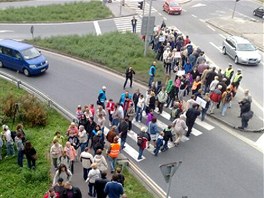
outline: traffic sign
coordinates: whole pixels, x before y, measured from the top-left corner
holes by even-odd
[[[160,165],[160,169],[163,175],[166,182],[167,183],[169,183],[170,179],[174,174],[182,162],[183,161],[178,161],[180,162],[174,162]]]
[[[148,21],[148,16],[143,16],[142,20],[141,31],[141,35],[146,35],[147,33],[148,32],[148,35],[152,35],[153,33],[153,32],[155,25],[155,16],[150,16],[149,26],[149,30],[147,31]]]

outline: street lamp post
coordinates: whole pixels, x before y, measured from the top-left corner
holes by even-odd
[[[148,19],[147,25],[147,29],[145,37],[145,43],[144,52],[144,56],[146,56],[147,52],[148,42],[149,32],[150,20],[151,14],[152,0],[150,0],[149,10]]]
[[[232,18],[233,20],[234,16],[236,8],[237,2],[241,1],[239,0],[235,0],[235,3],[234,8],[232,14]]]

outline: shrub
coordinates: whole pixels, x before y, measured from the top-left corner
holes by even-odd
[[[2,109],[4,116],[11,118],[14,114],[15,105],[17,100],[17,98],[13,95],[9,95],[3,99]]]

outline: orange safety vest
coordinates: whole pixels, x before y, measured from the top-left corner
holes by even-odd
[[[110,153],[108,155],[112,158],[117,158],[119,154],[119,152],[121,147],[119,143],[114,143],[110,144]]]
[[[197,88],[201,83],[201,81],[195,82],[197,81],[194,81],[192,86],[192,90],[196,90]]]

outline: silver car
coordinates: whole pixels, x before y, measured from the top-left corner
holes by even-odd
[[[224,55],[228,54],[231,58],[233,58],[235,63],[238,64],[255,65],[259,64],[261,60],[261,56],[260,55],[254,46],[247,40],[241,37],[237,36],[228,36],[223,42],[222,52]]]

